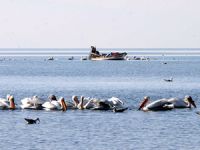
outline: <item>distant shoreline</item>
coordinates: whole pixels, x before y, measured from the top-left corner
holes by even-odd
[[[50,49],[46,48],[0,48],[0,57],[5,56],[3,57],[10,56],[88,56],[90,52],[90,49],[88,48],[48,48]],[[121,52],[127,52],[128,54],[128,56],[200,56],[200,48],[104,48],[99,48],[99,50],[101,53],[105,53],[116,52],[116,51]]]

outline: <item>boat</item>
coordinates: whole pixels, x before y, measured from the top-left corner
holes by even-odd
[[[125,52],[122,53],[118,52],[112,52],[107,54],[105,53],[101,53],[95,49],[97,48],[93,46],[91,46],[91,51],[89,55],[89,60],[125,60],[126,58],[127,53]]]

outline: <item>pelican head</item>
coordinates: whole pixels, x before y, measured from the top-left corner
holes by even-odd
[[[82,110],[83,109],[84,109],[83,103],[84,101],[84,96],[81,96],[79,104],[78,103],[77,108]]]
[[[144,106],[145,108],[145,106],[150,99],[150,97],[149,96],[145,96],[138,109],[139,110],[141,110]]]
[[[194,101],[191,96],[187,96],[189,95],[185,96],[184,100],[186,101],[195,108],[196,108],[196,105]]]
[[[33,99],[37,99],[38,97],[39,96],[35,95],[34,94]]]
[[[10,108],[11,109],[13,109],[14,111],[15,107],[14,98],[13,96],[9,96]]]
[[[52,100],[57,101],[57,99],[55,95],[51,95],[48,97],[50,101],[54,101]]]
[[[6,99],[9,100],[9,97],[12,95],[8,94],[7,94]]]
[[[74,95],[73,97],[72,95],[72,101],[73,101],[75,106],[77,106],[79,103],[78,97]]]
[[[38,121],[40,124],[40,119],[38,118],[37,117],[35,121]]]
[[[67,110],[67,106],[63,97],[62,96],[59,100],[60,103],[63,111],[66,111]]]

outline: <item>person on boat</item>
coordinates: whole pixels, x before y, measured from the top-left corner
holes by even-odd
[[[92,50],[90,51],[95,54],[100,55],[99,51],[96,50],[96,47],[92,46],[91,47]]]

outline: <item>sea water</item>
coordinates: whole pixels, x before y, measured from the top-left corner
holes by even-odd
[[[44,57],[7,57],[0,62],[0,97],[6,97],[6,94],[11,94],[15,96],[15,101],[19,106],[21,98],[30,97],[36,95],[47,100],[48,95],[53,94],[59,97],[63,97],[67,100],[71,100],[72,95],[107,99],[113,96],[120,98],[130,110],[120,113],[114,113],[111,111],[69,110],[65,112],[57,111],[15,110],[13,111],[5,110],[0,110],[0,116],[1,120],[0,127],[0,147],[3,149],[39,149],[43,150],[48,149],[109,149],[113,150],[130,149],[141,149],[145,150],[152,149],[199,149],[200,137],[200,116],[195,113],[200,105],[199,101],[200,91],[200,57],[168,57],[164,58],[160,57],[155,58],[148,61],[91,61],[69,60],[65,57],[56,57],[54,61],[49,61]],[[176,109],[171,111],[159,112],[147,112],[137,111],[140,102],[144,96],[150,96],[151,101],[162,98],[169,98],[173,97],[184,98],[185,94],[192,96],[197,105],[197,109]],[[26,118],[40,118],[40,124],[34,125],[27,125],[23,119]],[[173,82],[166,82],[162,79],[168,79],[173,76]]]

